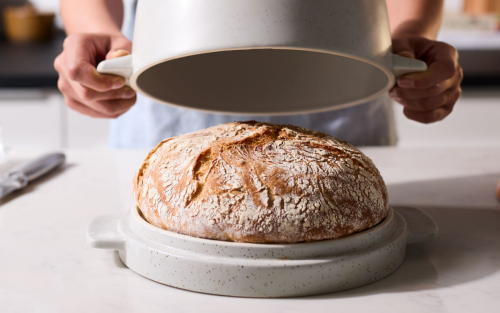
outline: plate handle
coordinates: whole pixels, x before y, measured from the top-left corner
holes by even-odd
[[[439,233],[438,227],[435,221],[429,215],[422,211],[418,209],[409,207],[393,207],[405,220],[407,228],[407,244],[422,242],[433,240],[437,238]]]
[[[90,247],[102,249],[121,250],[125,250],[125,241],[119,233],[117,227],[121,215],[108,215],[104,216],[99,216],[93,219],[88,226],[86,235],[87,241]]]

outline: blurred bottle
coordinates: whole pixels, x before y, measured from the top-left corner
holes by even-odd
[[[55,14],[50,12],[39,12],[30,2],[22,6],[8,6],[3,9],[3,20],[6,38],[10,41],[15,42],[41,42],[50,40],[54,33],[54,22]]]
[[[0,36],[2,36],[4,32],[3,24],[3,17],[1,13],[2,13],[4,8],[10,6],[19,6],[23,5],[27,3],[27,0],[0,0]]]
[[[486,16],[496,16],[497,25],[497,29],[500,29],[500,0],[464,0],[464,13],[473,16],[477,17]]]
[[[464,5],[464,12],[468,14],[475,15],[496,14],[500,15],[500,0],[465,0]]]

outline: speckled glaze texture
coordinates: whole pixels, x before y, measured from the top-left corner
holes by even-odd
[[[134,69],[138,70],[149,66],[152,60],[162,60],[209,51],[244,49],[255,47],[274,47],[306,49],[317,51],[328,51],[365,58],[375,63],[391,67],[391,48],[392,44],[385,0],[353,0],[347,1],[313,0],[185,0],[181,2],[173,0],[149,0],[139,1],[136,19],[136,28],[134,36]]]
[[[131,269],[141,275],[154,281],[174,287],[199,292],[220,295],[243,297],[291,297],[313,295],[340,291],[357,287],[377,281],[395,271],[403,261],[407,243],[427,241],[437,237],[437,226],[431,218],[420,210],[409,208],[390,209],[387,218],[378,225],[364,232],[336,239],[295,244],[259,244],[228,242],[196,238],[167,231],[153,226],[144,220],[136,206],[122,216],[104,216],[96,218],[89,226],[87,233],[87,240],[92,247],[110,249],[119,249],[120,258]]]
[[[385,0],[358,0],[342,1],[320,0],[185,0],[181,2],[173,0],[150,0],[139,2],[137,11],[133,53],[135,57],[133,63],[134,73],[148,67],[153,63],[183,56],[213,51],[273,47],[278,48],[320,51],[345,55],[364,59],[390,69],[393,64],[391,49],[392,45],[388,15]],[[184,22],[189,18],[189,23]]]
[[[387,10],[385,0],[358,0],[342,1],[320,0],[185,0],[149,0],[138,2],[132,55],[102,62],[98,67],[99,72],[126,76],[133,88],[145,95],[163,103],[207,111],[241,114],[296,114],[308,112],[318,112],[346,107],[366,102],[380,96],[394,85],[395,76],[428,69],[424,62],[391,54],[392,44]],[[323,104],[304,104],[299,108],[287,108],[282,105],[275,110],[251,107],[232,109],[227,107],[216,109],[205,107],[185,97],[174,97],[172,92],[166,95],[147,91],[145,86],[138,83],[141,74],[158,64],[191,56],[216,52],[257,49],[296,50],[328,54],[359,61],[348,64],[362,63],[370,64],[371,71],[364,68],[362,77],[341,89],[356,96],[334,101],[329,99],[330,106]],[[370,78],[360,88],[360,80],[365,76]],[[335,78],[338,85],[345,73]],[[361,71],[354,64],[351,71]],[[360,92],[363,88],[371,91],[367,94]]]
[[[135,198],[146,220],[153,225],[170,231],[202,238],[243,242],[266,243],[289,243],[337,238],[365,230],[377,224],[386,216],[389,207],[386,186],[379,172],[371,160],[350,144],[325,134],[290,125],[276,125],[251,121],[225,124],[165,140],[149,153],[137,173],[133,187]]]

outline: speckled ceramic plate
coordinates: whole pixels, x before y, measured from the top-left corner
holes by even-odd
[[[197,292],[220,295],[244,297],[294,297],[336,292],[361,286],[380,280],[396,270],[404,260],[407,244],[431,240],[437,237],[438,229],[433,219],[418,209],[401,207],[390,209],[387,217],[378,225],[363,232],[337,239],[294,244],[251,244],[210,240],[197,238],[166,231],[151,225],[142,218],[136,206],[124,215],[102,216],[93,219],[87,230],[87,241],[91,247],[118,250],[122,260],[130,269],[147,278],[166,285]]]

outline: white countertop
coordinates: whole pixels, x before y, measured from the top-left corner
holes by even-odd
[[[405,262],[395,273],[380,281],[367,286],[340,293],[305,298],[287,299],[246,299],[204,295],[176,289],[155,283],[136,274],[124,266],[115,252],[89,248],[84,237],[87,224],[97,215],[111,214],[127,210],[132,204],[129,181],[146,151],[100,152],[67,151],[67,164],[64,168],[33,184],[24,190],[0,200],[0,312],[239,312],[406,312],[498,312],[500,305],[500,202],[495,199],[495,188],[500,176],[500,147],[476,148],[458,148],[371,148],[363,150],[378,166],[388,186],[392,204],[413,206],[423,209],[436,220],[440,228],[440,238],[433,242],[421,243],[408,246]],[[40,153],[25,151],[18,153],[15,162]]]

